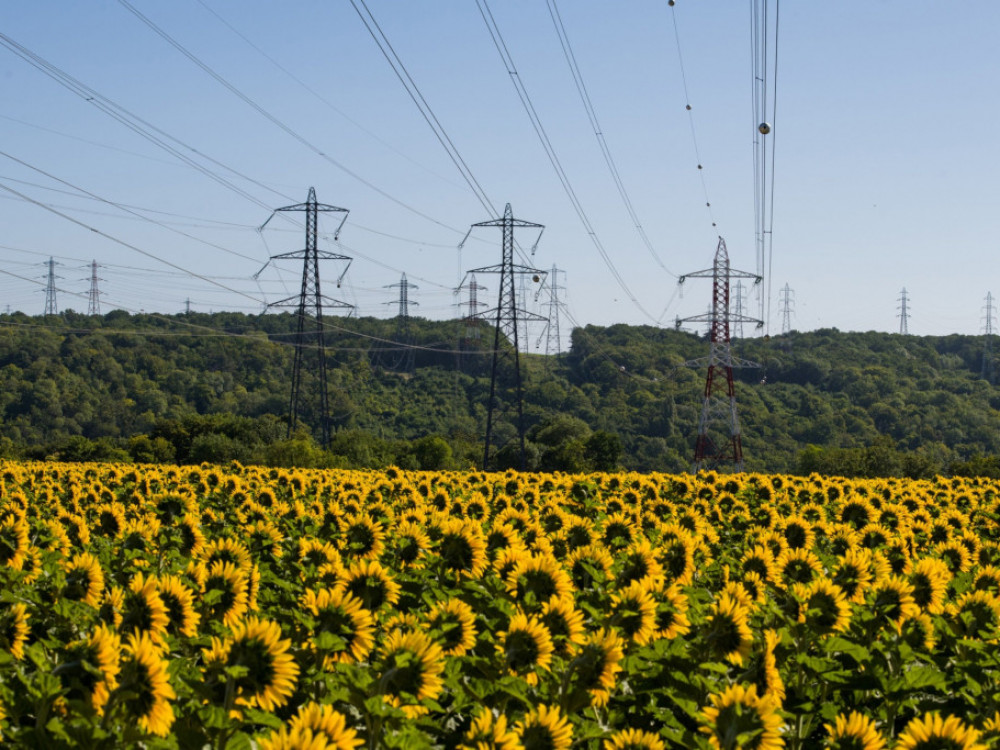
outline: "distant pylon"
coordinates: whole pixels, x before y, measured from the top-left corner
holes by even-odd
[[[986,304],[984,310],[985,314],[984,319],[984,330],[985,338],[982,364],[981,377],[986,380],[991,384],[995,384],[995,376],[993,348],[994,322],[994,305],[991,292],[988,292],[985,300]]]
[[[695,448],[694,472],[704,468],[716,468],[725,463],[731,464],[737,472],[744,470],[742,444],[735,394],[733,374],[734,366],[759,366],[754,363],[739,360],[731,354],[731,323],[752,322],[759,328],[763,326],[763,321],[730,312],[730,283],[732,278],[753,279],[755,284],[760,283],[762,276],[731,268],[725,241],[720,237],[714,259],[713,267],[679,277],[679,284],[690,278],[711,278],[713,282],[712,310],[708,314],[677,320],[677,328],[684,322],[711,322],[709,357],[685,363],[692,366],[708,365],[703,401]],[[716,426],[721,422],[726,423],[725,433]]]
[[[50,259],[47,263],[48,267],[47,280],[45,290],[45,302],[44,315],[58,315],[58,309],[56,295],[56,278],[62,278],[55,275],[55,267],[56,263],[50,255]]]
[[[98,282],[104,280],[99,278],[97,275],[98,264],[93,260],[91,266],[90,286],[88,296],[88,316],[97,316],[101,315],[100,300],[101,293],[98,287]]]
[[[559,356],[562,352],[562,344],[560,332],[560,315],[564,304],[559,298],[558,292],[561,290],[565,291],[565,287],[558,284],[558,275],[567,273],[553,265],[544,286],[549,292],[548,317],[546,325],[536,344],[536,349],[544,336],[545,340],[545,354]],[[543,291],[540,286],[539,292]]]
[[[905,287],[901,291],[899,301],[900,305],[896,308],[900,311],[897,316],[900,320],[899,334],[908,335],[908,320],[910,316],[908,309],[908,293]]]
[[[392,356],[389,358],[389,350],[383,350],[381,353],[388,369],[409,372],[413,371],[414,363],[413,339],[409,315],[409,306],[420,304],[409,299],[409,290],[420,288],[408,281],[404,272],[399,283],[387,285],[383,288],[399,288],[398,310],[396,330],[393,337],[395,342],[392,346]],[[395,302],[389,302],[385,304],[398,304]]]
[[[469,273],[468,278],[468,283],[459,287],[459,291],[463,288],[467,289],[468,295],[466,302],[462,303],[466,305],[467,311],[464,320],[465,330],[464,337],[466,341],[477,340],[481,338],[479,308],[487,304],[478,300],[478,292],[488,290],[485,286],[478,284],[474,273]]]
[[[186,298],[185,303],[185,313],[186,315],[190,315],[191,311],[191,300],[190,298]]]
[[[792,310],[794,303],[794,291],[790,288],[787,282],[779,292],[781,297],[782,327],[781,331],[783,335],[791,331],[791,322]]]
[[[745,295],[746,287],[742,282],[737,282],[733,288],[735,295],[735,301],[733,306],[733,310],[737,316],[743,316],[746,312]],[[733,324],[732,336],[736,338],[743,339],[744,335],[743,323],[737,319]]]
[[[500,281],[497,307],[480,314],[483,318],[494,317],[495,329],[483,465],[484,470],[490,469],[495,457],[495,451],[504,448],[497,443],[505,443],[516,435],[519,445],[519,466],[522,471],[526,468],[525,445],[525,430],[523,414],[523,388],[520,364],[519,319],[546,320],[541,316],[518,308],[514,276],[518,274],[530,274],[537,283],[547,272],[514,263],[514,228],[545,228],[541,225],[513,218],[509,202],[502,218],[475,224],[469,230],[479,227],[499,227],[502,233],[502,264],[475,269],[468,273],[496,273],[500,275]],[[516,408],[516,421],[509,431],[496,430],[503,410],[510,407]],[[500,364],[512,361],[511,365],[506,372]],[[502,398],[497,391],[505,391]]]
[[[271,303],[267,307],[297,307],[293,367],[287,436],[291,437],[296,427],[301,407],[301,379],[303,363],[308,355],[315,355],[319,402],[317,411],[322,433],[322,445],[328,448],[330,439],[330,423],[323,313],[324,306],[352,310],[354,305],[321,294],[319,260],[340,260],[348,262],[337,282],[338,288],[353,258],[331,252],[318,250],[318,214],[324,212],[342,213],[343,217],[334,235],[336,241],[350,210],[317,202],[315,189],[310,186],[306,202],[276,209],[260,228],[261,231],[276,213],[304,211],[306,215],[305,230],[305,249],[271,256],[263,268],[255,274],[255,278],[273,261],[279,259],[303,259],[302,280],[300,294]]]

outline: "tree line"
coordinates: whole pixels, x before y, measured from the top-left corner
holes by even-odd
[[[289,436],[287,428],[295,319],[291,314],[192,313],[168,316],[112,312],[105,315],[0,316],[0,454],[15,457],[193,463],[235,461],[276,465],[427,468],[471,468],[481,464],[490,381],[492,335],[476,336],[462,321],[397,320],[332,318],[326,340],[332,444],[320,447],[315,367],[303,367],[301,427]],[[1000,473],[1000,391],[983,377],[983,337],[970,336],[921,337],[872,332],[850,333],[826,329],[734,341],[735,354],[758,365],[734,371],[747,470],[856,476]],[[705,336],[645,326],[616,325],[575,328],[570,351],[559,356],[523,353],[527,467],[542,470],[587,471],[614,469],[672,472],[690,470],[706,371],[685,364],[708,354]],[[500,451],[497,468],[517,465],[516,440]]]

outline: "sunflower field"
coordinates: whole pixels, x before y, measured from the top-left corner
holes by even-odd
[[[0,462],[0,744],[15,748],[406,748],[654,750],[668,748],[1000,748],[1000,484],[982,479],[862,480],[760,475],[518,474],[279,470],[237,465],[188,467]]]

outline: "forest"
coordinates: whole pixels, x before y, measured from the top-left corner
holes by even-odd
[[[298,427],[290,436],[288,429],[296,321],[292,314],[193,313],[86,316],[68,311],[58,316],[0,315],[0,457],[193,463],[234,461],[277,466],[438,469],[478,467],[482,461],[494,333],[485,322],[474,328],[459,320],[326,318],[325,339],[331,440],[324,450],[318,417],[316,345],[304,349]],[[985,377],[983,336],[928,337],[824,329],[734,340],[733,354],[754,364],[734,370],[746,470],[864,476],[1000,475],[1000,390]],[[616,325],[575,328],[570,351],[556,356],[522,352],[527,468],[554,471],[690,471],[705,383],[706,337],[692,333],[652,327]],[[497,468],[513,465],[513,441],[499,452]]]

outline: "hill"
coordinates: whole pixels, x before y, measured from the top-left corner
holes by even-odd
[[[0,452],[9,456],[195,461],[201,460],[377,466],[382,464],[467,466],[480,460],[489,390],[489,337],[467,343],[459,321],[411,320],[412,370],[402,370],[395,320],[328,318],[328,374],[334,435],[331,453],[319,451],[305,432],[285,441],[295,321],[291,314],[257,316],[232,313],[133,316],[118,310],[94,318],[69,312],[57,317],[0,316]],[[737,397],[748,471],[807,471],[863,475],[997,472],[1000,449],[1000,391],[981,377],[983,338],[968,336],[923,337],[824,330],[737,341],[734,353],[761,366],[736,370]],[[682,471],[689,468],[704,388],[704,371],[683,364],[707,354],[708,343],[694,334],[650,327],[617,325],[574,329],[571,351],[559,357],[525,355],[525,410],[532,467],[571,470],[599,469],[614,458],[630,470]],[[315,430],[317,423],[311,401],[303,406],[302,421]],[[302,393],[313,394],[314,372],[306,368]]]

